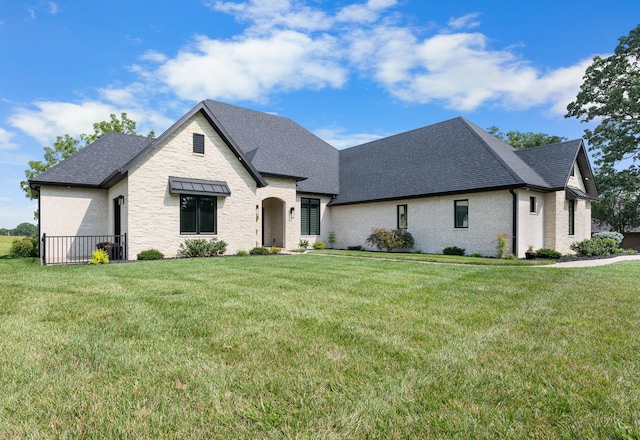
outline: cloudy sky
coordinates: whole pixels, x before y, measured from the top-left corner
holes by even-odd
[[[159,134],[200,100],[212,99],[289,117],[340,149],[461,115],[484,128],[496,125],[499,129],[542,132],[574,138],[581,138],[585,125],[563,117],[567,104],[575,97],[584,72],[594,56],[612,53],[620,36],[626,35],[640,20],[639,0],[539,0],[535,1],[471,0],[442,1],[420,0],[250,0],[187,0],[170,2],[117,0],[102,2],[67,0],[0,0],[0,225],[9,229],[24,221],[32,222],[36,203],[27,199],[19,187],[29,160],[42,160],[44,145],[51,145],[57,135],[92,132],[92,123],[108,119],[110,113],[125,112],[138,123],[138,132]]]

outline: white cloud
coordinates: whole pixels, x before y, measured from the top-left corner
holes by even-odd
[[[205,97],[217,99],[258,101],[265,99],[272,91],[289,91],[307,88],[316,89],[327,87],[341,87],[346,80],[347,70],[340,66],[335,57],[339,49],[334,38],[323,36],[315,39],[297,31],[280,31],[266,37],[247,37],[232,41],[213,40],[206,37],[198,37],[193,47],[186,48],[175,57],[159,67],[157,71],[159,80],[167,85],[182,99],[199,100]]]
[[[12,140],[15,134],[4,129],[0,127],[0,150],[11,150],[16,148],[18,146]]]
[[[222,1],[208,2],[209,7],[213,10],[232,14],[239,20],[252,22],[249,32],[268,32],[276,28],[283,28],[287,29],[313,31],[327,29],[331,26],[331,18],[321,10],[311,8],[298,1],[293,0],[252,0],[242,3]]]
[[[75,137],[82,133],[93,133],[93,123],[109,119],[111,113],[118,115],[125,111],[129,118],[137,122],[137,131],[144,135],[149,129],[166,129],[173,121],[159,112],[151,109],[147,110],[140,104],[130,105],[123,105],[129,90],[105,89],[102,93],[106,100],[112,100],[112,103],[97,101],[87,101],[80,103],[57,102],[53,101],[36,102],[32,108],[21,107],[9,119],[9,123],[37,140],[44,145],[53,142],[56,136],[67,134]]]
[[[315,130],[314,134],[322,139],[326,142],[338,149],[342,149],[366,143],[382,138],[382,136],[376,134],[362,133],[348,133],[346,129],[341,127],[328,127]]]
[[[465,15],[461,17],[455,18],[450,19],[448,23],[449,27],[455,30],[462,29],[469,29],[478,27],[481,23],[475,19],[479,17],[480,13],[475,12],[471,13]]]
[[[336,16],[336,20],[340,22],[363,23],[372,23],[378,20],[385,9],[389,8],[397,4],[397,0],[370,0],[364,4],[355,4],[346,6],[339,11]]]
[[[154,50],[150,50],[146,52],[141,56],[141,60],[161,63],[166,62],[169,58],[164,54],[160,52]]]

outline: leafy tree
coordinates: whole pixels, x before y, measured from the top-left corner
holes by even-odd
[[[580,90],[575,100],[568,105],[566,117],[577,117],[583,122],[595,120],[600,122],[594,130],[585,129],[585,137],[588,141],[596,159],[596,164],[613,164],[627,158],[640,160],[640,24],[626,36],[621,37],[613,55],[603,58],[596,56],[592,64],[586,70]]]
[[[30,223],[25,222],[20,224],[12,231],[12,235],[17,236],[36,236],[37,234],[37,227],[34,225]]]
[[[613,230],[623,234],[640,226],[640,169],[634,166],[620,172],[611,166],[602,166],[596,173],[594,177],[601,196],[603,200],[592,205],[592,217],[599,225],[608,225]]]
[[[0,236],[6,236],[10,235],[11,231],[5,228],[0,228]]]
[[[524,149],[544,145],[552,144],[562,142],[568,139],[565,137],[550,135],[543,133],[524,132],[516,131],[510,131],[506,133],[500,131],[499,127],[493,126],[487,129],[488,132],[499,139],[517,149]]]
[[[44,161],[28,161],[29,168],[25,172],[26,180],[20,182],[21,187],[28,198],[33,199],[34,195],[31,191],[28,181],[59,162],[67,158],[84,146],[80,146],[80,140],[84,141],[85,146],[98,139],[101,135],[111,132],[118,132],[133,135],[137,135],[136,130],[136,122],[128,118],[126,113],[122,112],[119,119],[115,114],[110,114],[110,120],[99,122],[93,124],[94,134],[82,134],[76,139],[67,134],[57,137],[52,147],[44,146]],[[154,137],[154,132],[150,131],[147,137]]]

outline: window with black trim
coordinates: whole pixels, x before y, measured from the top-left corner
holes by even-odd
[[[408,221],[407,206],[408,205],[405,204],[401,205],[397,205],[397,229],[407,229],[408,227]]]
[[[193,133],[193,153],[198,154],[204,154],[205,152],[205,136],[202,134]]]
[[[320,235],[320,200],[312,198],[301,198],[301,213],[300,217],[301,221],[301,235]]]
[[[454,222],[455,228],[468,228],[468,215],[469,203],[467,198],[463,200],[454,200],[454,218],[455,216]]]
[[[180,195],[180,234],[217,234],[217,198],[211,197],[184,195]]]
[[[530,213],[536,213],[537,209],[536,202],[536,197],[532,196],[530,198]]]
[[[569,200],[568,203],[568,219],[569,223],[568,228],[568,234],[571,235],[575,235],[575,200]]]

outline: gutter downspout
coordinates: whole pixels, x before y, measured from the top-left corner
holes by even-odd
[[[518,256],[517,233],[517,228],[518,200],[517,194],[514,192],[513,187],[509,187],[509,191],[512,196],[513,203],[512,204],[512,234],[513,240],[512,245],[513,253],[516,257]]]

